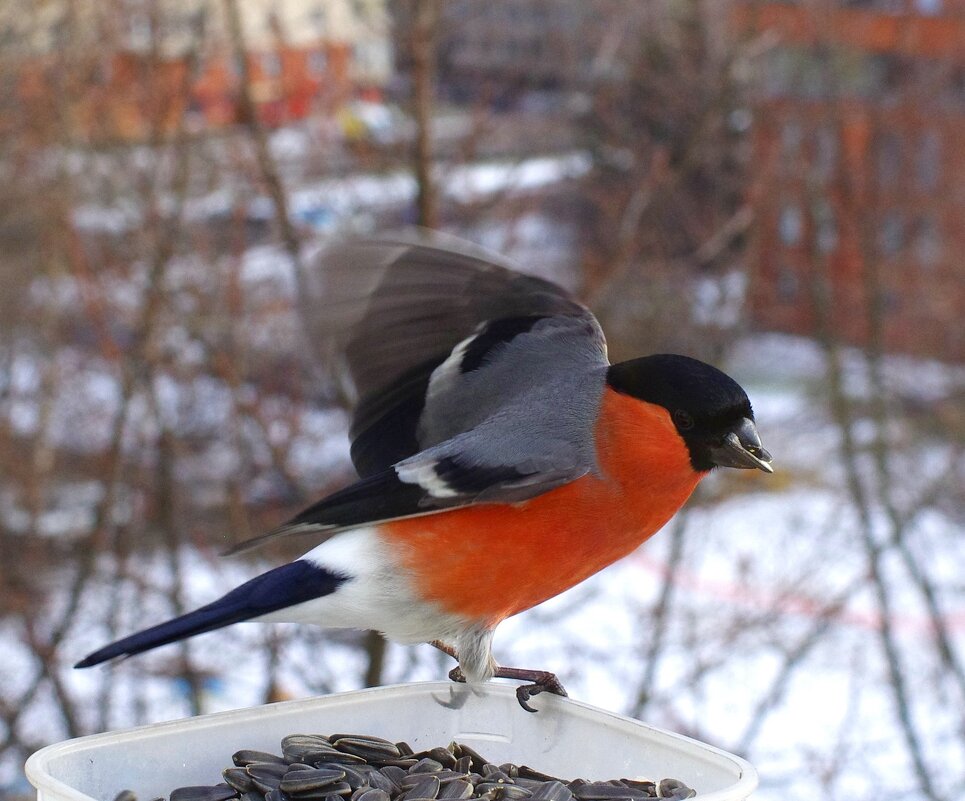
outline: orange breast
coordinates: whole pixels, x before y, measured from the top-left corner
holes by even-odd
[[[606,389],[595,434],[600,471],[519,504],[488,504],[384,524],[380,529],[407,572],[413,575],[422,595],[450,611],[490,625],[559,594],[635,549],[668,521],[690,495],[701,476],[690,465],[688,451],[664,409]]]

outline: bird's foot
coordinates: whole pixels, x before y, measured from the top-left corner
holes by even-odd
[[[539,711],[528,703],[533,696],[547,692],[563,697],[569,696],[556,675],[548,671],[522,669],[518,668],[498,667],[493,678],[505,678],[530,682],[517,687],[516,692],[517,699],[520,705],[524,710],[534,713]],[[465,682],[465,677],[460,667],[452,668],[448,675],[452,681]]]
[[[534,712],[538,711],[527,702],[534,696],[546,692],[563,697],[569,696],[554,672],[515,668],[499,667],[493,677],[525,681],[530,683],[519,686],[516,690],[516,696],[522,708],[529,712]]]

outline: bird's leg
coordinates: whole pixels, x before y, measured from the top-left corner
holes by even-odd
[[[458,661],[458,657],[454,648],[451,646],[440,640],[432,640],[429,644],[456,660]]]
[[[434,640],[429,642],[430,645],[436,648],[454,659],[458,662],[458,656],[454,648],[440,640]],[[448,673],[448,678],[454,682],[465,683],[466,679],[460,667],[458,665]]]
[[[516,696],[522,708],[530,712],[538,711],[527,702],[534,696],[544,692],[549,692],[564,697],[568,696],[557,676],[549,671],[533,670],[497,666],[493,675],[496,678],[504,678],[528,682],[516,689]],[[437,640],[430,644],[458,661],[458,656],[454,648],[441,641]],[[448,676],[452,681],[464,683],[466,679],[461,668],[457,666],[449,672]]]
[[[458,656],[454,648],[440,640],[435,640],[428,643],[454,659],[458,662]],[[458,665],[448,672],[448,678],[454,682],[465,683],[466,679],[461,669]]]

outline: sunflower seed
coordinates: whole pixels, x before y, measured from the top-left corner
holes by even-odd
[[[436,747],[427,751],[421,752],[418,756],[432,759],[441,764],[444,768],[451,769],[455,766],[456,758],[449,748]]]
[[[391,797],[388,792],[378,788],[369,788],[364,790],[356,796],[353,796],[353,801],[391,801]]]
[[[639,790],[633,790],[625,785],[600,782],[591,782],[576,788],[571,788],[575,797],[581,801],[604,801],[608,799],[624,799],[632,797],[644,797]]]
[[[552,780],[545,783],[533,792],[532,798],[535,801],[571,801],[573,794],[570,789],[557,780]]]
[[[366,773],[366,779],[368,786],[374,789],[378,789],[390,795],[394,794],[398,791],[399,787],[395,784],[383,773],[379,770],[374,769]]]
[[[381,760],[372,763],[380,767],[387,766],[395,766],[407,771],[413,766],[419,762],[418,758],[413,756],[409,757],[403,757],[396,759],[389,759]]]
[[[549,775],[536,770],[526,765],[517,766],[517,778],[523,778],[542,782],[557,781],[555,777]]]
[[[310,764],[321,759],[326,753],[338,753],[330,743],[327,738],[321,735],[311,735],[298,734],[285,737],[282,741],[282,749],[285,756],[289,761],[306,763]]]
[[[246,767],[246,772],[251,779],[255,788],[266,794],[272,790],[278,788],[282,779],[288,771],[288,766],[280,764],[259,762],[251,764]]]
[[[332,743],[339,751],[361,757],[365,760],[375,762],[399,759],[402,755],[399,748],[396,744],[382,738],[356,735],[332,735],[330,739]]]
[[[474,792],[474,788],[469,782],[462,780],[455,780],[442,785],[439,793],[438,798],[442,800],[450,800],[457,801],[470,798]]]
[[[504,772],[501,768],[491,764],[485,764],[482,772],[487,781],[497,781],[508,782],[512,780],[508,773]]]
[[[439,793],[441,785],[437,777],[431,774],[422,775],[421,780],[405,792],[402,798],[405,801],[431,801],[437,797]]]
[[[470,747],[464,744],[459,744],[459,756],[464,757],[468,756],[471,761],[471,767],[473,771],[482,773],[481,772],[484,765],[489,764],[487,760]]]
[[[179,788],[171,792],[171,801],[225,801],[232,798],[237,798],[239,792],[225,783],[211,786],[188,786]]]
[[[240,793],[245,793],[254,789],[254,785],[245,768],[236,767],[227,768],[222,771],[222,775],[225,782]]]
[[[652,781],[643,781],[623,778],[621,781],[627,786],[633,789],[637,789],[643,791],[650,797],[656,797],[656,784]]]
[[[443,785],[450,782],[459,780],[466,781],[468,774],[460,773],[453,770],[443,768],[445,769],[434,774]]]
[[[290,769],[288,763],[258,762],[248,764],[245,768],[246,773],[251,777],[261,776],[282,778]]]
[[[328,768],[311,768],[307,770],[290,771],[280,780],[279,788],[284,792],[291,794],[297,794],[319,790],[325,787],[327,795],[335,792],[331,787],[344,783],[349,786],[348,782],[343,782],[346,776],[344,770]]]
[[[696,792],[677,779],[665,779],[659,781],[656,785],[657,797],[672,799],[675,801],[681,801],[695,796]]]
[[[353,791],[363,786],[368,786],[370,782],[370,776],[377,772],[368,765],[341,765],[345,775],[345,780],[352,787]]]
[[[291,761],[284,757],[266,752],[255,750],[243,749],[235,753],[232,757],[235,766],[244,767],[253,763],[275,763],[287,765]]]
[[[442,763],[429,757],[426,757],[421,759],[407,771],[411,774],[437,773],[443,769]]]
[[[530,790],[514,784],[503,784],[498,787],[497,798],[509,801],[516,801],[519,799],[530,798],[532,794]]]

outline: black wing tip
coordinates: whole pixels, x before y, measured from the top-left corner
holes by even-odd
[[[221,555],[231,556],[248,551],[277,538],[290,535],[316,535],[325,539],[341,531],[377,523],[381,521],[426,513],[426,509],[420,504],[425,494],[421,487],[401,482],[395,470],[390,469],[364,477],[350,485],[329,495],[301,512],[277,528],[267,533],[228,547]]]
[[[268,542],[281,537],[291,535],[324,534],[332,532],[337,526],[312,523],[302,523],[292,520],[266,533],[229,546],[219,554],[223,557],[232,557],[255,549]]]

